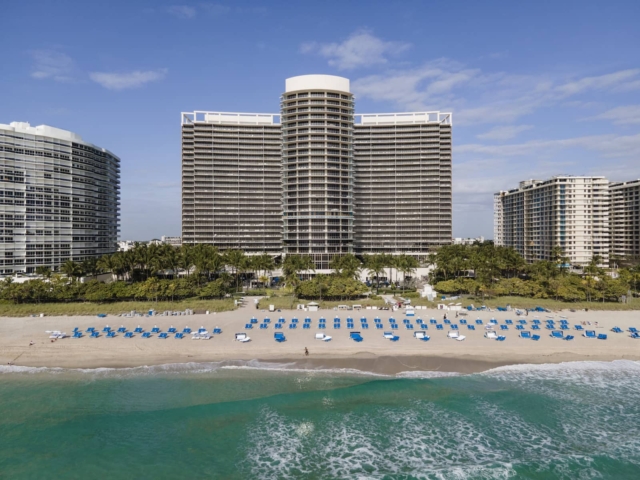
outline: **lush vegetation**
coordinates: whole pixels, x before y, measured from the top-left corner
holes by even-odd
[[[430,257],[429,261],[435,268],[431,276],[434,287],[439,294],[470,294],[480,298],[506,296],[526,297],[536,299],[551,299],[569,302],[583,302],[605,301],[615,302],[632,291],[637,293],[640,282],[640,266],[616,269],[617,278],[613,278],[606,269],[600,266],[601,259],[596,256],[579,274],[570,271],[567,259],[560,248],[553,248],[552,259],[527,265],[522,257],[513,248],[497,247],[490,242],[470,246],[456,245],[441,247],[436,256]]]

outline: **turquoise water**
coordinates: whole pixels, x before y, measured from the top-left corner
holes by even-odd
[[[160,479],[169,478],[274,479],[386,478],[391,479],[435,478],[634,479],[640,478],[640,363],[622,361],[610,363],[585,362],[557,365],[507,367],[480,374],[429,378],[385,377],[344,372],[284,371],[265,364],[259,368],[224,368],[214,363],[117,370],[0,369],[0,478],[23,479],[60,478]]]

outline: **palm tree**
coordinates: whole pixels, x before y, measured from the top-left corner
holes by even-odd
[[[365,257],[365,268],[369,271],[371,275],[376,277],[376,295],[379,291],[380,276],[385,272],[386,264],[386,260],[383,255],[379,254],[373,254]]]
[[[40,266],[36,267],[35,272],[36,274],[41,276],[44,278],[48,279],[50,278],[52,274],[51,269],[49,266]]]
[[[98,265],[98,261],[95,257],[85,258],[81,265],[81,268],[84,273],[89,275],[94,278],[100,273],[100,269]]]
[[[416,258],[409,255],[402,255],[397,258],[397,266],[400,271],[403,275],[403,281],[402,292],[406,284],[406,278],[409,274],[413,275],[416,271],[419,266],[419,263]]]
[[[98,260],[97,264],[100,269],[105,272],[110,272],[112,275],[112,279],[117,279],[117,254],[108,255],[108,254],[103,256]]]
[[[73,281],[74,280],[82,276],[82,269],[80,265],[72,260],[67,260],[61,267],[61,271],[69,278]]]
[[[299,280],[299,274],[303,271],[315,271],[315,265],[310,256],[302,255],[287,255],[282,265],[283,274],[287,283],[295,287]]]
[[[358,279],[362,267],[362,263],[353,253],[340,256],[334,256],[330,263],[330,268],[334,270],[337,275],[348,278],[353,278]]]
[[[229,250],[225,252],[224,257],[226,265],[232,268],[233,274],[235,277],[236,291],[238,290],[239,278],[239,270],[246,265],[246,260],[245,253],[240,250]]]

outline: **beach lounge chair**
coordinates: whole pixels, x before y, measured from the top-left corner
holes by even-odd
[[[286,341],[286,339],[285,335],[281,332],[275,332],[274,334],[274,338],[276,342],[281,343],[285,341]]]
[[[525,327],[524,326],[519,324],[520,325],[516,325],[516,329],[519,330],[524,330]]]
[[[379,324],[381,323],[381,319],[377,317],[375,318],[374,319],[374,323]]]
[[[291,323],[295,324],[299,323],[299,320],[297,318],[293,318],[291,321]]]
[[[218,327],[215,327],[213,330],[213,334],[220,334],[222,333],[222,329]]]
[[[91,338],[98,338],[100,336],[100,332],[94,330],[94,331],[91,332],[90,337]]]
[[[258,319],[256,318],[252,318],[250,321],[251,324],[256,324],[258,323]]]
[[[278,323],[274,324],[274,329],[276,329],[276,330],[284,328],[284,324],[282,323]],[[261,324],[260,328],[266,329],[267,327],[268,329],[268,324]]]
[[[82,338],[83,335],[81,331],[77,331],[73,332],[72,338]]]
[[[505,341],[506,339],[506,337],[502,335],[499,336],[495,339],[498,341]]]
[[[540,339],[540,335],[535,334],[533,335],[532,335],[531,339],[535,341],[538,341]]]
[[[586,330],[583,334],[584,337],[589,338],[596,338],[596,332],[593,330]]]
[[[389,339],[393,342],[397,342],[400,338],[399,336],[395,335]]]
[[[500,329],[503,330],[508,330],[508,325],[500,325]]]
[[[451,321],[448,319],[444,319],[444,324],[451,324]]]
[[[429,321],[429,323],[433,324],[437,324],[437,320],[432,318]]]
[[[460,319],[459,322],[460,324],[465,325],[467,324],[467,320],[463,319]]]
[[[574,339],[574,336],[572,335],[568,335],[564,337],[564,341],[565,340],[569,341]]]
[[[467,326],[468,330],[475,330],[475,326],[470,324],[468,325]]]
[[[540,329],[540,325],[536,324],[533,324],[531,327],[532,330],[538,330]]]
[[[636,339],[640,339],[640,333],[638,332],[634,332],[632,333],[631,333],[630,337]]]
[[[451,324],[450,327],[451,329],[458,330],[459,328],[457,324]]]
[[[524,319],[519,319],[518,322],[522,325],[528,324],[526,323],[528,322]]]
[[[94,327],[93,327],[88,327],[85,333],[91,333],[96,330],[95,329]]]
[[[349,322],[347,322],[346,328],[349,329],[354,329],[354,324]]]
[[[160,333],[160,328],[156,326],[154,326],[151,331],[151,333]]]
[[[142,338],[149,338],[151,337],[151,333],[149,332],[145,332],[142,334]]]
[[[167,332],[163,332],[159,334],[158,338],[163,339],[164,339],[168,338],[168,334]]]
[[[179,332],[177,332],[176,334],[175,332],[174,338],[177,339],[182,339],[184,338],[184,334]]]
[[[336,329],[340,329],[341,327],[340,323],[334,323],[333,328]]]
[[[494,340],[498,338],[498,336],[496,332],[492,330],[490,330],[485,332],[484,337],[489,339],[493,339]]]
[[[198,330],[199,335],[200,334],[205,333],[207,333],[206,327],[205,329],[202,325]]]
[[[562,331],[558,330],[553,330],[550,335],[553,338],[558,338],[562,339],[564,335]]]
[[[441,324],[437,324],[436,327],[437,330],[443,330],[444,328],[445,327]]]
[[[263,323],[259,325],[259,329],[268,329],[269,325],[270,324],[264,323]],[[280,322],[279,325],[282,325]]]
[[[638,328],[633,327],[629,327],[628,331],[631,333],[639,333],[637,329]]]
[[[380,323],[376,323],[375,325],[376,329],[382,329],[384,328],[382,324]]]
[[[390,327],[392,330],[396,330],[398,329],[398,325],[396,323],[392,323],[391,325],[390,323]]]
[[[531,332],[527,331],[521,331],[519,335],[521,339],[522,338],[527,339],[531,339]]]
[[[96,317],[101,318],[105,318],[107,315],[103,313],[100,313],[96,315],[98,316]]]
[[[127,332],[124,334],[124,338],[133,338],[134,334],[133,332]]]
[[[561,330],[569,330],[569,325],[565,324],[561,324],[560,327]]]
[[[263,323],[269,324],[271,322],[270,318],[267,317],[263,319]]]
[[[510,325],[514,324],[512,323],[514,322],[510,319],[506,319],[505,322],[505,324]]]
[[[360,332],[350,332],[350,338],[356,342],[358,342],[358,343],[363,341],[363,337],[361,336]]]
[[[456,339],[457,338],[460,336],[458,331],[454,330],[450,330],[447,335],[448,338]]]
[[[582,325],[576,325],[574,326],[575,330],[580,331],[584,330]]]
[[[324,342],[329,341],[333,338],[330,336],[328,336],[323,333],[316,333],[315,335],[315,339],[317,340],[326,341]]]
[[[533,322],[531,323],[536,324],[540,324],[540,320],[536,319],[535,319],[531,321]]]
[[[311,323],[311,319],[308,317],[307,316],[304,320],[305,325],[306,324],[310,324]]]
[[[604,340],[608,339],[607,338],[607,334],[601,333],[599,335],[598,333],[597,339]]]
[[[192,331],[192,329],[188,327],[185,327],[182,332],[182,333],[186,334],[190,334]]]
[[[411,324],[406,324],[405,327],[407,330],[413,330],[414,328],[415,327]]]
[[[292,323],[290,324],[289,325],[289,329],[295,329],[297,328],[297,324],[296,323]]]
[[[245,325],[245,329],[251,329],[253,328],[253,324],[252,323],[248,323],[246,324]],[[262,325],[259,327],[261,328],[264,326]]]
[[[245,333],[236,333],[235,336],[235,340],[244,343],[248,342],[251,340],[249,336]]]
[[[122,325],[118,328],[117,332],[120,333],[125,333],[127,329]]]
[[[414,337],[418,339],[423,341],[427,341],[431,339],[430,338],[424,331],[417,331],[415,332],[414,333]]]
[[[475,320],[475,323],[478,325],[482,325],[483,323],[483,321],[482,320],[478,318],[478,319]]]
[[[107,333],[106,337],[109,338],[114,338],[116,336],[116,332],[112,330],[108,332]]]
[[[134,333],[143,333],[144,330],[143,329],[139,324],[134,330]]]
[[[615,333],[621,333],[623,332],[622,329],[616,326],[612,328],[611,331]]]
[[[310,323],[304,323],[303,325],[303,329],[310,329],[311,325]]]
[[[102,330],[103,333],[109,333],[107,332],[111,331],[111,327],[107,325],[108,326],[105,326]]]

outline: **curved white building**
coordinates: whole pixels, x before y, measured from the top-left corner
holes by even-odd
[[[312,257],[317,269],[327,269],[332,256],[353,252],[353,209],[354,167],[353,163],[354,99],[348,79],[329,75],[305,75],[287,79],[285,91],[281,97],[284,245],[284,254],[306,254]]]
[[[48,266],[54,271],[67,260],[81,261],[116,251],[119,226],[120,159],[109,151],[86,142],[75,133],[44,125],[33,127],[28,123],[13,122],[8,125],[0,124],[0,199],[0,273],[5,275],[20,272],[31,273],[39,266]]]

